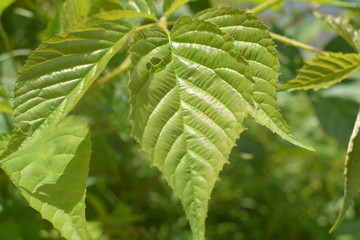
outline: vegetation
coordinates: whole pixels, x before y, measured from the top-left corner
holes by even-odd
[[[287,2],[276,0],[246,2],[234,1],[144,0],[64,0],[5,0],[0,5],[1,22],[0,29],[2,43],[0,47],[1,85],[0,112],[0,168],[0,239],[192,239],[197,240],[208,239],[358,239],[358,206],[350,203],[358,194],[360,144],[359,81],[360,55],[360,26],[357,20],[360,6],[357,2],[328,0]],[[345,186],[341,184],[343,159],[345,159]],[[340,193],[345,189],[343,201]]]

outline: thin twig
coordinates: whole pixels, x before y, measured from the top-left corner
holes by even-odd
[[[263,12],[268,9],[281,2],[285,0],[269,0],[263,3],[258,5],[252,9],[248,11],[255,15],[259,14],[259,13]]]
[[[314,48],[314,47],[298,41],[286,37],[275,33],[270,33],[270,34],[273,39],[284,43],[290,45],[309,51],[319,54],[325,54],[324,52],[318,49]]]
[[[112,71],[101,78],[90,87],[89,91],[92,91],[96,89],[101,88],[105,85],[115,80],[116,78],[117,77],[128,70],[131,66],[131,62],[130,57],[127,57],[119,66]]]

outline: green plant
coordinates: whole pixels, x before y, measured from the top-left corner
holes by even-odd
[[[281,1],[268,1],[249,11],[243,11],[228,7],[212,8],[199,12],[193,17],[181,17],[175,21],[169,19],[175,11],[189,0],[164,1],[163,17],[159,18],[154,2],[149,0],[117,1],[93,1],[107,11],[99,12],[94,8],[90,11],[90,1],[65,1],[62,21],[53,24],[64,31],[40,45],[20,71],[15,86],[13,100],[14,127],[11,136],[2,135],[1,167],[31,205],[35,209],[68,239],[89,239],[85,216],[85,194],[91,148],[89,128],[79,117],[66,117],[88,91],[95,91],[118,75],[130,71],[129,83],[132,127],[132,134],[137,140],[153,165],[160,169],[173,190],[180,199],[190,224],[194,239],[204,239],[208,200],[221,171],[239,135],[245,130],[244,119],[249,115],[257,122],[298,146],[312,150],[310,146],[296,136],[280,115],[275,96],[280,65],[273,39],[315,52],[317,56],[300,70],[298,77],[281,86],[279,90],[317,89],[327,87],[341,81],[360,68],[360,58],[358,53],[328,53],[271,32],[255,15]],[[356,126],[348,152],[345,199],[338,223],[350,201],[357,193],[356,176],[358,160],[359,134]],[[354,22],[339,18],[319,15],[352,45],[355,49],[359,50],[359,26]],[[129,49],[129,55],[121,58],[122,63],[110,74],[96,81],[113,57],[120,51],[126,56]],[[5,94],[2,112],[12,112]],[[135,17],[138,21],[128,20]]]

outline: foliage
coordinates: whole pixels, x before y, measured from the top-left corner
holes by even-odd
[[[323,15],[316,10],[314,21],[324,21],[346,41],[335,37],[322,51],[303,43],[274,33],[255,15],[281,2],[270,0],[246,12],[233,7],[216,7],[200,10],[202,6],[216,4],[208,1],[168,0],[161,2],[146,0],[119,1],[115,0],[55,1],[54,6],[47,5],[45,0],[8,2],[2,7],[4,28],[0,28],[3,43],[2,82],[0,108],[3,134],[0,139],[1,153],[0,166],[28,203],[60,232],[53,231],[47,223],[36,221],[32,229],[19,228],[14,225],[17,214],[12,206],[25,204],[2,174],[0,182],[4,187],[0,196],[0,239],[30,238],[57,239],[61,236],[67,239],[192,239],[205,239],[205,220],[209,211],[207,236],[216,239],[281,239],[284,228],[297,229],[289,239],[302,239],[310,235],[312,239],[337,239],[342,233],[329,236],[325,230],[336,219],[329,200],[338,198],[338,178],[332,178],[329,169],[339,169],[338,160],[344,152],[335,140],[325,140],[329,131],[340,131],[345,139],[350,136],[358,105],[352,98],[346,100],[326,97],[330,90],[349,84],[346,79],[360,67],[359,54],[335,46],[334,41],[344,41],[358,51],[358,24],[349,18]],[[357,196],[359,128],[355,127],[349,144],[346,165],[344,203],[334,229],[342,221],[351,199]],[[19,8],[35,15],[27,24],[40,26],[33,32],[27,32],[16,12]],[[259,123],[295,145],[318,152],[313,153],[279,141],[254,122]],[[286,116],[301,135],[310,140],[314,148],[299,138],[280,114],[280,107],[285,108]],[[279,73],[281,81],[293,79],[280,86],[281,90],[320,90],[308,93],[276,93]],[[147,166],[146,159],[158,168],[176,195],[174,198],[155,170]],[[341,4],[337,1],[318,1],[352,10],[360,7],[355,4]],[[318,54],[302,66],[303,56],[299,48]],[[349,116],[343,113],[327,115],[329,111],[343,110],[344,101],[350,102]],[[26,62],[21,48],[33,48],[38,45]],[[298,26],[294,23],[280,29],[274,21],[275,31],[290,31]],[[192,230],[188,230],[178,202],[182,204]],[[341,122],[346,132],[328,125],[330,121]],[[315,124],[311,103],[325,132]],[[330,209],[316,212],[326,201]],[[140,151],[130,136],[135,138],[146,155]],[[19,33],[28,36],[26,41],[17,38]],[[219,176],[223,179],[212,194]],[[315,224],[306,225],[301,219],[307,219]],[[312,195],[318,191],[322,192],[321,197]],[[302,198],[306,199],[305,207],[301,205]],[[333,121],[332,116],[343,119]],[[129,113],[132,124],[126,119]],[[295,78],[296,68],[301,68]],[[224,167],[231,159],[232,164]]]

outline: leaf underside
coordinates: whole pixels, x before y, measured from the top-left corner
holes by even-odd
[[[320,18],[324,21],[336,32],[341,36],[358,52],[360,52],[360,25],[354,21],[345,18],[332,16],[333,15],[320,15]]]
[[[213,24],[187,18],[183,18],[176,23],[169,36],[162,29],[152,29],[143,31],[138,34],[132,47],[132,59],[134,64],[129,85],[131,96],[130,102],[132,106],[133,134],[140,143],[142,148],[147,152],[153,164],[162,171],[170,185],[181,200],[193,231],[194,240],[204,239],[205,221],[209,197],[224,163],[226,163],[230,152],[243,128],[242,123],[250,108],[249,103],[251,98],[252,80],[246,63],[238,54],[231,51],[234,47],[232,39],[228,37]]]
[[[331,228],[330,232],[335,231],[342,221],[345,215],[346,211],[354,198],[359,195],[360,191],[359,187],[360,183],[360,173],[359,175],[360,169],[360,113],[359,111],[357,118],[349,144],[347,152],[347,155],[345,163],[345,169],[344,173],[345,177],[345,182],[344,197],[342,206],[337,220],[333,227]]]
[[[343,80],[349,76],[354,71],[359,69],[360,65],[360,55],[353,53],[342,54],[344,53],[329,53],[326,55],[320,55],[315,58],[310,62],[306,63],[299,71],[298,75],[296,78],[281,86],[280,85],[280,90],[306,90],[310,89],[317,90],[322,88],[326,88],[339,82]]]
[[[7,148],[2,154],[2,157],[10,154],[14,151],[27,139],[32,135],[41,134],[63,119],[79,101],[93,81],[97,78],[113,55],[124,45],[131,29],[131,26],[125,22],[119,21],[102,21],[84,26],[59,35],[51,39],[43,44],[35,51],[21,71],[19,77],[16,82],[14,93],[14,120],[15,128]],[[22,126],[28,125],[28,130],[23,131]]]
[[[85,200],[86,184],[90,155],[90,143],[89,130],[86,124],[78,118],[67,118],[45,136],[33,138],[25,144],[16,152],[2,161],[1,166],[24,197],[34,209],[40,212],[43,218],[48,220],[59,230],[63,237],[73,240],[86,240],[90,238],[86,229],[85,208]]]
[[[278,53],[266,26],[255,16],[246,12],[231,8],[206,9],[198,14],[194,17],[208,21],[217,25],[224,32],[230,35],[234,40],[235,48],[247,61],[251,70],[252,76],[255,82],[253,89],[255,108],[250,113],[253,118],[260,124],[268,128],[290,142],[306,149],[313,150],[313,148],[296,136],[292,129],[286,123],[282,117],[276,101],[276,92],[277,88],[276,83],[278,78],[280,65],[278,59]]]

